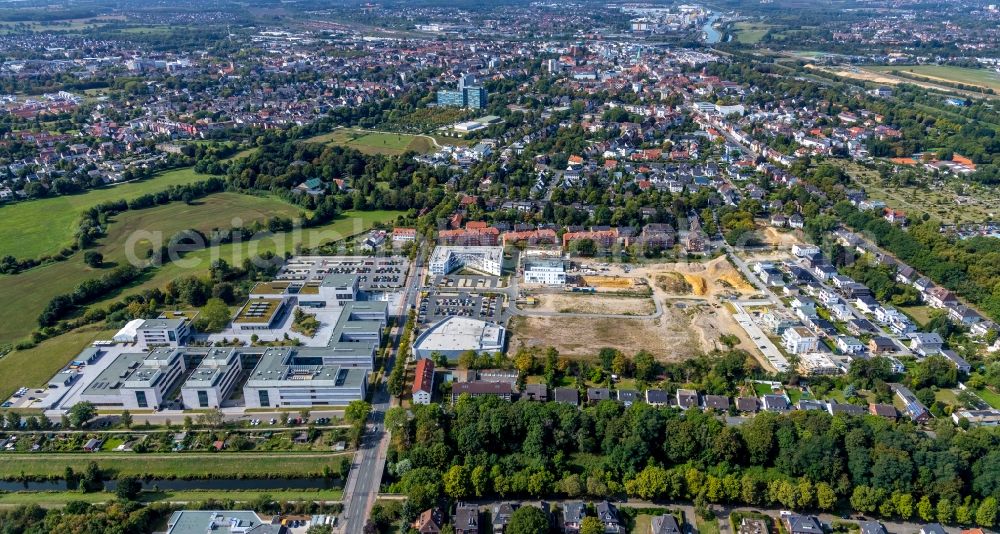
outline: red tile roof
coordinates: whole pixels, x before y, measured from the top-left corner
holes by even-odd
[[[434,362],[427,358],[425,358],[418,361],[416,368],[416,375],[414,380],[412,392],[415,393],[419,391],[423,391],[428,393],[432,393],[434,370]]]

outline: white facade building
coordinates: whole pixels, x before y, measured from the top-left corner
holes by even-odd
[[[189,320],[185,318],[175,319],[155,319],[145,320],[136,330],[138,341],[146,347],[176,347],[184,344],[190,332]]]
[[[782,336],[782,343],[787,352],[791,354],[803,354],[818,351],[819,339],[808,329],[800,326],[787,329]]]
[[[246,408],[308,407],[319,406],[345,406],[352,401],[365,399],[368,369],[343,367],[335,362],[335,358],[323,354],[324,349],[304,349],[282,347],[267,349],[261,356],[260,361],[251,373],[243,389]]]
[[[219,408],[226,399],[230,396],[243,369],[240,354],[235,348],[211,348],[200,363],[184,383],[181,390],[183,405],[185,409]]]
[[[500,276],[502,271],[503,253],[502,247],[486,246],[437,246],[432,253],[428,266],[431,274],[440,276],[448,274],[457,269],[466,268],[482,272],[489,275]]]
[[[561,286],[566,284],[566,278],[565,265],[563,261],[558,259],[529,259],[524,261],[523,274],[523,281],[527,284],[537,284],[555,286]]]
[[[182,350],[166,348],[159,348],[146,353],[124,353],[119,355],[94,379],[89,383],[79,396],[79,401],[88,401],[99,406],[121,407],[134,410],[156,410],[163,405],[164,396],[171,391],[186,369]]]

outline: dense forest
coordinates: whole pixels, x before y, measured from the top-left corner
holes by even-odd
[[[463,397],[454,407],[414,406],[412,419],[400,410],[391,410],[386,419],[394,438],[388,466],[390,491],[405,493],[410,500],[404,510],[405,519],[432,505],[442,493],[450,498],[631,497],[650,500],[694,500],[696,504],[732,503],[806,510],[832,510],[842,505],[885,517],[994,525],[1000,493],[1000,434],[994,429],[976,428],[963,433],[945,420],[929,435],[907,423],[894,423],[872,416],[854,418],[817,411],[797,411],[784,415],[764,412],[738,426],[729,426],[715,415],[695,409],[684,412],[637,403],[627,408],[611,400],[581,409],[565,404]]]

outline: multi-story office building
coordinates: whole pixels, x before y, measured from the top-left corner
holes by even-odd
[[[147,347],[176,347],[184,343],[190,333],[190,327],[188,318],[177,318],[175,319],[150,319],[143,322],[136,330],[138,342]]]
[[[165,395],[169,393],[186,369],[182,349],[159,348],[146,353],[124,353],[117,356],[79,395],[79,400],[88,401],[99,406],[122,407],[126,409],[155,410],[162,406]]]
[[[205,354],[200,363],[184,383],[181,390],[184,409],[194,409],[217,408],[221,406],[223,402],[232,392],[243,369],[241,355],[235,348],[210,348]]]
[[[351,368],[325,361],[330,353],[323,348],[301,348],[282,347],[266,349],[243,388],[246,408],[344,406],[355,400],[364,399],[367,387],[368,368]]]
[[[503,253],[502,247],[480,246],[439,246],[434,249],[428,265],[432,275],[445,275],[459,268],[469,268],[489,275],[500,276],[502,271]]]

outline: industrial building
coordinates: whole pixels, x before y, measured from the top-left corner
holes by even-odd
[[[469,351],[477,353],[489,353],[502,352],[504,348],[506,329],[502,326],[484,321],[462,317],[454,316],[446,318],[431,326],[419,335],[413,344],[413,356],[417,359],[429,358],[433,353],[439,353],[452,360],[456,360],[462,353]]]

